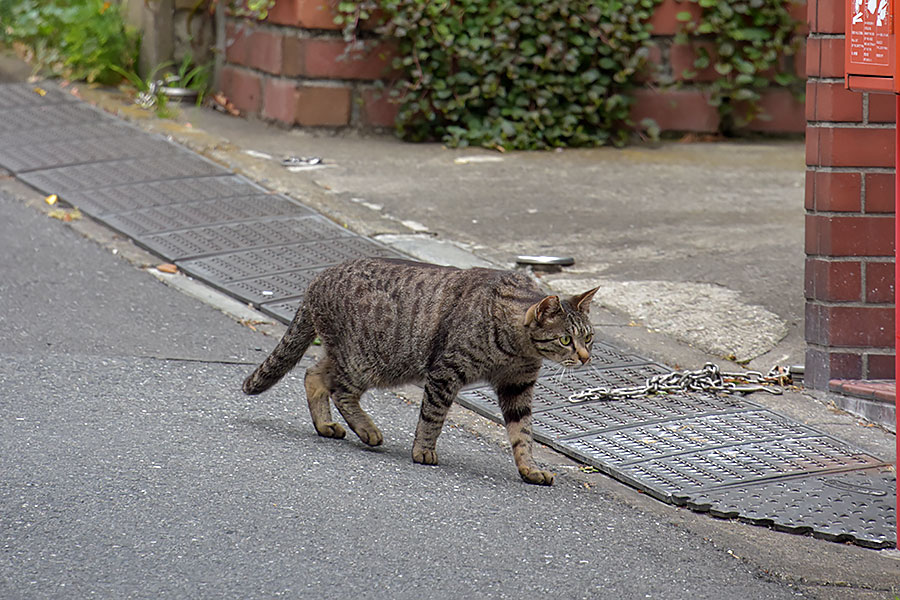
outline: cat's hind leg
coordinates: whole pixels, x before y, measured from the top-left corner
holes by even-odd
[[[327,358],[323,358],[315,365],[307,370],[304,382],[309,409],[316,431],[321,436],[341,439],[345,437],[346,431],[341,425],[333,421],[330,406],[330,387],[328,379],[328,373],[331,361]]]
[[[371,418],[362,408],[360,404],[361,392],[355,392],[338,387],[332,391],[332,398],[336,406],[350,427],[365,444],[372,446],[377,446],[383,444],[383,435]]]

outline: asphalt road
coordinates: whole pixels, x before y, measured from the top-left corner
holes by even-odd
[[[61,223],[9,196],[0,195],[0,381],[0,598],[346,598],[523,598],[788,598],[798,593],[790,585],[774,580],[691,531],[629,505],[600,488],[586,489],[577,477],[563,477],[552,489],[527,486],[518,479],[507,449],[462,428],[449,428],[440,440],[441,467],[413,465],[409,453],[417,408],[393,395],[379,394],[367,402],[386,436],[385,446],[371,451],[355,440],[318,439],[309,422],[298,378],[258,398],[240,394],[240,380],[274,343],[223,314],[170,288]]]
[[[10,196],[0,182],[0,382],[0,598],[559,598],[774,599],[792,597],[886,598],[899,562],[891,555],[714,519],[658,503],[600,475],[582,475],[550,451],[539,451],[539,460],[554,461],[560,476],[552,489],[522,484],[495,427],[466,426],[465,419],[446,429],[439,443],[441,467],[413,465],[409,453],[418,407],[392,393],[369,396],[366,403],[385,435],[385,445],[373,450],[354,439],[339,441],[317,438],[310,423],[297,374],[258,398],[241,395],[240,381],[277,341],[250,330],[216,309],[167,286],[122,257],[140,255],[124,240],[101,246],[71,227],[24,203],[41,204],[36,193]]]

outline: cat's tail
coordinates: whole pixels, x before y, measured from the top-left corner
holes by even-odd
[[[242,388],[245,394],[252,395],[258,394],[268,389],[276,383],[296,365],[316,336],[315,330],[307,308],[303,306],[297,312],[283,337],[270,354],[263,362],[244,382]]]

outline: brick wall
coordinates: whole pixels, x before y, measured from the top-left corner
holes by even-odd
[[[229,17],[226,21],[225,64],[220,74],[220,87],[238,108],[244,112],[289,125],[314,126],[352,126],[362,128],[393,125],[396,109],[375,85],[376,80],[390,80],[395,47],[391,42],[377,39],[362,40],[351,48],[342,38],[339,26],[334,24],[334,14],[330,0],[278,0],[265,22],[259,23]]]
[[[683,24],[676,18],[679,12],[689,12],[698,20],[700,16],[699,4],[685,0],[663,0],[656,10],[651,20],[654,47],[651,53],[646,87],[636,91],[636,104],[631,114],[636,122],[648,117],[654,119],[663,131],[714,132],[719,129],[719,117],[717,109],[709,105],[707,96],[698,85],[716,79],[717,74],[712,66],[698,72],[690,77],[685,77],[684,71],[694,71],[695,49],[690,45],[675,43],[674,37]],[[784,89],[775,88],[763,93],[760,105],[767,118],[758,118],[745,127],[746,131],[773,133],[803,133],[805,127],[804,104]],[[781,69],[804,77],[805,52],[802,48],[796,56],[784,58]],[[806,2],[790,5],[796,19],[806,23]],[[710,43],[700,41],[695,44],[710,51],[714,48]],[[803,25],[797,35],[805,36],[807,29]],[[678,87],[670,87],[670,83],[678,83]]]
[[[375,39],[367,40],[362,50],[345,57],[347,47],[333,21],[332,0],[278,0],[267,20],[261,24],[229,18],[226,29],[226,65],[219,76],[222,89],[242,111],[285,124],[364,127],[392,125],[397,110],[372,83],[389,76],[391,60],[396,54],[393,44]],[[653,117],[664,131],[715,132],[719,125],[718,111],[708,104],[705,94],[693,84],[711,80],[716,75],[711,68],[699,73],[692,79],[684,79],[683,71],[692,66],[694,56],[692,47],[674,43],[673,37],[680,27],[675,15],[683,11],[699,12],[697,4],[683,0],[663,0],[652,18],[654,48],[651,55],[652,67],[645,76],[647,86],[637,91],[633,117],[637,120]],[[770,118],[756,120],[746,128],[751,131],[785,133],[803,133],[806,123],[803,104],[783,90],[774,90],[764,95],[762,106]],[[802,75],[805,58],[801,56],[787,59],[784,67]],[[677,89],[663,90],[663,86],[674,81],[684,84]],[[797,5],[801,18],[805,20],[805,5]]]
[[[826,390],[830,379],[877,379],[894,377],[894,286],[893,265],[894,243],[894,139],[895,99],[893,95],[850,92],[844,89],[844,0],[810,0],[808,10],[810,33],[807,48],[806,159],[806,295],[807,385]]]

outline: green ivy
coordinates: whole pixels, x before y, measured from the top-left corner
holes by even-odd
[[[624,145],[636,127],[629,118],[636,78],[647,58],[650,32],[647,22],[659,0],[612,0],[600,3],[589,0],[361,0],[339,2],[338,9],[348,37],[355,37],[358,23],[379,11],[385,17],[378,33],[398,40],[399,56],[393,65],[401,74],[392,91],[399,105],[397,128],[401,137],[413,141],[438,139],[451,146],[471,145],[507,149],[537,149],[568,146]]]
[[[268,11],[274,7],[276,0],[228,0],[230,8],[236,16],[261,20],[265,19],[268,15]],[[217,4],[220,0],[199,0],[198,5],[208,1],[212,7]]]
[[[787,64],[786,59],[797,52],[801,39],[796,33],[799,23],[789,12],[790,3],[800,0],[689,0],[701,7],[701,19],[694,21],[691,13],[686,11],[678,14],[678,19],[684,23],[683,29],[676,35],[675,42],[693,44],[697,56],[692,69],[682,74],[689,79],[698,70],[712,67],[719,76],[709,84],[701,84],[710,92],[710,103],[718,108],[721,118],[723,131],[729,133],[757,118],[765,118],[759,107],[761,92],[774,86],[790,89],[797,97],[802,97],[803,81]],[[702,40],[712,40],[715,52],[711,53],[703,46],[694,43]]]

